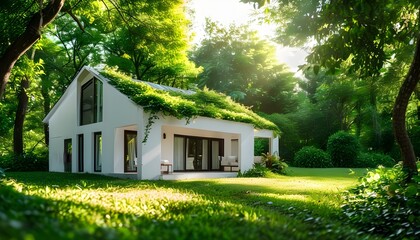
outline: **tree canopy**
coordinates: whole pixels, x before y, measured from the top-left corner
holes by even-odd
[[[331,73],[335,73],[345,63],[349,64],[348,73],[356,73],[359,78],[367,78],[379,76],[391,61],[399,61],[397,54],[407,47],[414,49],[414,45],[417,41],[417,48],[420,48],[417,38],[419,30],[418,15],[419,1],[368,1],[364,0],[352,1],[297,1],[279,0],[269,6],[269,16],[278,26],[278,40],[286,44],[300,45],[310,40],[315,44],[308,58],[308,62],[314,65],[314,70],[318,71],[319,67],[324,67]],[[420,52],[416,50],[411,66],[400,89],[393,108],[393,123],[395,135],[403,156],[404,167],[413,173],[417,173],[416,158],[406,128],[406,120],[405,116],[410,98],[416,87],[420,77],[417,72],[420,67]],[[254,2],[261,5],[262,1],[243,1],[247,2]]]
[[[290,71],[287,66],[278,62],[275,55],[276,50],[273,44],[266,40],[261,39],[256,32],[251,30],[246,26],[238,26],[232,25],[228,28],[220,27],[218,23],[207,20],[206,25],[206,35],[198,47],[192,53],[192,59],[199,65],[203,67],[203,71],[199,76],[198,87],[202,88],[207,87],[231,96],[232,98],[249,106],[253,106],[257,110],[269,113],[280,112],[284,113],[292,111],[296,108],[296,100],[294,94],[294,90],[297,80]]]

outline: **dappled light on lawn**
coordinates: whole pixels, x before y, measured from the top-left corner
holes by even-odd
[[[323,176],[308,176],[300,169],[293,170],[306,176],[281,176],[274,178],[238,178],[171,181],[147,181],[125,180],[89,174],[25,173],[9,173],[6,180],[0,183],[9,187],[0,188],[0,198],[7,199],[0,207],[0,211],[4,213],[0,227],[0,232],[7,230],[10,237],[43,239],[56,235],[58,239],[81,239],[88,238],[125,239],[142,238],[153,239],[157,237],[161,239],[231,239],[239,236],[243,239],[280,239],[304,239],[312,238],[335,239],[339,238],[356,239],[355,230],[336,222],[341,201],[340,190],[352,186],[352,182]],[[342,184],[342,188],[331,191],[328,183]],[[22,228],[30,224],[32,228]],[[355,176],[347,178],[355,180]]]

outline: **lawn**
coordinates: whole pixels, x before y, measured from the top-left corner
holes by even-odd
[[[173,181],[143,181],[116,179],[97,175],[35,172],[31,173],[7,173],[7,177],[0,187],[0,239],[100,239],[364,239],[371,239],[375,237],[360,234],[355,228],[341,223],[340,205],[342,201],[340,194],[348,188],[356,184],[358,177],[363,175],[366,170],[332,169],[310,169],[288,168],[288,176],[273,175],[269,178],[237,178]]]

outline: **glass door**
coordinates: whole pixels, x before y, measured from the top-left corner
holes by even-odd
[[[124,171],[127,172],[136,172],[137,170],[137,132],[135,131],[125,131],[124,134]]]
[[[176,171],[181,171],[185,170],[185,137],[179,136],[175,136],[174,139],[174,161],[173,170]]]
[[[203,144],[204,140],[199,138],[187,138],[187,151],[186,156],[187,154],[186,165],[186,170],[195,170],[193,171],[203,170],[203,167],[205,167],[205,164],[203,164]]]
[[[214,170],[219,170],[220,168],[221,152],[221,146],[220,146],[222,141],[220,140],[211,140],[211,169]]]
[[[216,171],[220,170],[220,158],[223,154],[223,139],[202,138],[198,137],[186,136],[175,136],[174,141],[174,171]]]

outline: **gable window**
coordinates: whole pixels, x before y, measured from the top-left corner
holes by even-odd
[[[80,125],[83,125],[100,122],[102,121],[103,101],[103,83],[96,78],[89,79],[89,81],[82,85],[81,90],[80,113]]]

